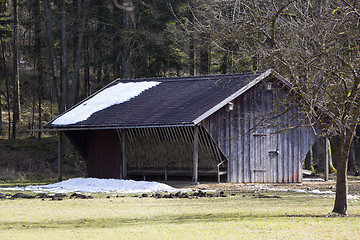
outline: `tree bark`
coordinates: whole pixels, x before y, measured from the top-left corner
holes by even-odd
[[[201,44],[200,42],[199,51],[200,58],[199,69],[199,73],[202,74],[208,74],[210,71],[210,62],[209,45],[206,43],[208,38],[208,34],[204,33],[201,33],[200,36]]]
[[[41,27],[40,8],[40,0],[36,0],[35,2],[34,9],[34,19],[36,19],[35,24],[35,52],[34,56],[36,60],[36,65],[35,65],[37,76],[38,81],[37,85],[38,101],[38,128],[41,129],[42,127],[42,110],[43,88],[43,63],[41,51],[42,47],[41,34]],[[42,133],[40,130],[38,133],[38,138],[41,138]]]
[[[90,88],[90,55],[89,42],[90,40],[88,36],[86,34],[85,37],[85,59],[84,76],[84,98],[88,97],[90,94],[91,93]]]
[[[54,49],[53,31],[52,28],[52,15],[51,4],[51,0],[45,0],[43,1],[45,16],[45,24],[47,36],[48,45],[49,53],[50,66],[55,89],[56,89],[56,98],[58,103],[59,111],[60,113],[61,111],[61,107],[60,109],[61,103],[61,91],[58,80],[58,75],[57,66]]]
[[[68,107],[72,107],[75,103],[76,93],[77,88],[78,90],[79,76],[80,64],[82,57],[82,52],[83,38],[85,29],[86,21],[87,11],[90,1],[88,0],[84,0],[84,4],[81,4],[81,0],[78,0],[78,5],[77,9],[78,13],[78,19],[79,23],[78,28],[78,33],[75,51],[73,70],[71,81],[70,93],[67,97],[68,101]]]
[[[67,64],[67,54],[66,33],[66,29],[67,31],[66,22],[66,2],[67,1],[63,0],[61,2],[61,79],[60,100],[60,107],[59,105],[60,112],[64,112],[66,108],[66,101],[68,85]]]
[[[5,48],[2,36],[0,39],[1,43],[2,53],[2,57],[1,55],[3,62],[4,73],[6,88],[6,98],[7,106],[8,124],[8,139],[10,139],[11,133],[11,118],[10,101],[10,92],[9,87],[10,89],[8,76],[5,59]]]
[[[192,8],[193,8],[191,0],[189,0],[188,4],[189,8],[188,17],[190,24],[190,29],[189,36],[190,34],[189,41],[189,73],[190,75],[194,75],[195,73],[195,57],[194,38],[194,33],[193,20],[194,16],[193,15]]]
[[[2,114],[2,107],[3,109],[2,102],[2,96],[0,93],[0,134],[2,134],[3,121]]]
[[[310,170],[314,173],[314,169],[313,156],[313,149],[311,148],[307,154],[305,160],[304,165],[305,163],[305,169]]]
[[[132,19],[133,9],[133,4],[132,0],[125,0],[124,3],[124,16],[123,20],[124,30],[123,51],[123,75],[126,79],[131,77],[132,70],[131,61],[131,52],[130,39],[130,35],[129,33]]]
[[[325,176],[325,180],[329,179],[328,178],[329,170],[330,168],[332,172],[333,171],[331,149],[330,143],[329,139],[328,139],[324,137],[320,137],[316,143],[316,147],[317,167],[317,172],[324,172]]]
[[[349,172],[353,173],[354,175],[357,171],[355,161],[355,151],[354,140],[353,140],[350,147],[349,158],[348,162],[348,166]]]
[[[348,161],[351,143],[353,139],[355,133],[356,125],[355,123],[350,129],[346,129],[341,135],[334,137],[334,142],[338,148],[336,152],[337,166],[337,172],[336,191],[335,202],[334,207],[332,212],[335,213],[346,215],[348,214],[348,183],[347,179]]]
[[[18,19],[17,0],[13,0],[13,109],[12,130],[12,138],[15,139],[17,134],[17,125],[20,120],[20,78],[19,74],[18,57]]]

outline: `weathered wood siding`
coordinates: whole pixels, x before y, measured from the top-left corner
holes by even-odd
[[[310,127],[297,127],[301,121],[301,115],[296,108],[291,108],[292,105],[288,102],[286,95],[288,91],[282,88],[273,82],[270,91],[266,82],[264,82],[252,88],[233,101],[233,110],[229,110],[227,105],[200,123],[209,133],[215,141],[222,152],[228,159],[228,182],[302,182],[302,163],[307,153],[313,144],[316,138]]]

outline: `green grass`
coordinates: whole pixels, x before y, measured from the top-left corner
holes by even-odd
[[[66,199],[62,201],[53,201],[37,199],[0,200],[0,239],[357,239],[360,234],[360,202],[349,202],[350,217],[325,217],[332,209],[334,199],[330,197],[313,197],[308,194],[290,193],[266,193],[272,195],[281,195],[281,198],[255,198],[249,193],[242,193],[232,197],[222,198],[171,199],[137,198],[130,197],[120,198],[106,198],[104,194],[89,200],[75,199]]]

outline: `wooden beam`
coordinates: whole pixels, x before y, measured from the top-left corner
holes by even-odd
[[[199,136],[199,128],[198,126],[194,126],[194,130],[193,147],[193,172],[192,183],[194,184],[198,184],[198,154]]]
[[[123,179],[126,179],[127,177],[127,166],[126,149],[126,145],[127,131],[128,130],[124,129],[122,131],[122,161],[123,159],[122,164],[122,175]]]
[[[59,182],[62,181],[62,170],[63,154],[63,137],[64,133],[61,131],[59,131],[58,146],[58,180]]]

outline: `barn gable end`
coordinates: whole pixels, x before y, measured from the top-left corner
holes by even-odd
[[[278,80],[269,78],[253,87],[231,102],[231,111],[228,105],[220,109],[204,120],[201,123],[213,138],[228,160],[228,182],[302,182],[302,162],[305,158],[307,153],[316,140],[316,136],[310,127],[297,127],[303,125],[305,120],[300,112],[295,108],[289,111],[284,111],[286,108],[278,103],[282,103],[287,96],[288,92],[284,86],[279,84]],[[272,120],[272,116],[278,115],[282,111],[287,112]]]

